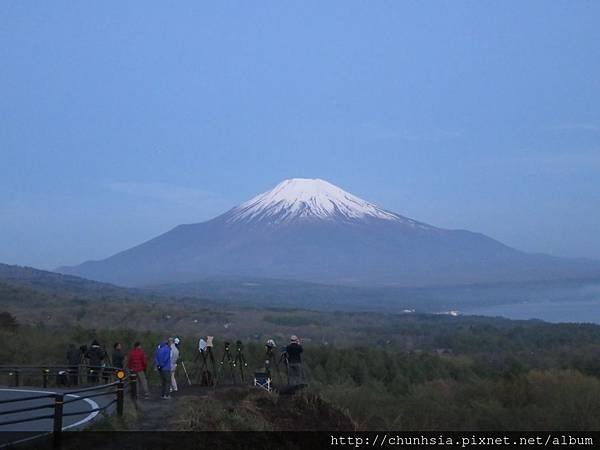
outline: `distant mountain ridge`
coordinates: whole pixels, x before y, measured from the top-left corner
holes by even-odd
[[[321,179],[290,179],[280,183],[274,188],[207,222],[179,226],[149,241],[100,261],[89,261],[78,266],[60,268],[60,272],[125,286],[141,286],[165,283],[191,282],[211,276],[251,277],[296,280],[330,284],[413,286],[452,285],[600,277],[600,262],[527,254],[512,248],[484,235],[463,230],[447,230],[416,221],[379,207]]]
[[[150,286],[144,289],[126,288],[32,268],[0,263],[0,304],[8,308],[17,304],[23,314],[32,308],[38,312],[40,308],[71,308],[89,304],[106,305],[165,304],[182,308],[199,306],[219,309],[220,305],[229,305],[234,309],[252,307],[266,308],[273,311],[306,309],[318,311],[376,311],[390,313],[422,312],[429,313],[444,312],[450,310],[467,310],[474,307],[526,302],[554,301],[565,302],[588,301],[595,298],[600,280],[577,280],[544,282],[510,283],[433,287],[371,287],[321,284],[302,281],[252,278],[212,277],[188,283],[176,283]]]
[[[9,285],[24,287],[48,294],[72,297],[78,296],[89,298],[94,297],[115,296],[120,297],[141,295],[134,289],[120,287],[110,284],[86,279],[76,276],[47,271],[25,266],[13,265],[4,264],[0,263],[0,282]]]

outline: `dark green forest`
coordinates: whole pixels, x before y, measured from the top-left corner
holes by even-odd
[[[597,429],[600,425],[600,327],[588,325],[551,325],[540,323],[514,323],[506,321],[478,326],[472,324],[441,326],[437,317],[422,316],[418,322],[397,331],[407,338],[427,334],[429,342],[445,346],[409,352],[393,346],[367,345],[356,342],[343,346],[305,344],[305,368],[310,391],[348,413],[360,430],[387,429],[465,429]],[[0,357],[5,364],[55,364],[64,360],[68,343],[85,344],[96,338],[109,348],[115,342],[121,342],[128,348],[134,340],[141,340],[146,350],[151,349],[165,336],[161,333],[129,329],[93,330],[83,327],[69,329],[20,324],[9,314],[0,315],[1,337],[5,344],[0,348]],[[246,341],[244,351],[249,364],[248,371],[262,367],[264,347],[258,342]],[[194,361],[196,337],[182,335],[184,359],[193,375],[198,366]],[[220,359],[225,337],[216,337],[215,355]],[[285,381],[285,367],[274,372],[275,383]],[[223,384],[232,382],[222,373]],[[150,372],[151,381],[158,382],[154,373]]]
[[[198,338],[209,334],[215,336],[215,355],[220,361],[225,341],[243,340],[249,373],[264,366],[264,341],[274,337],[279,347],[286,344],[291,333],[300,335],[305,349],[304,361],[309,393],[349,415],[357,428],[362,430],[443,429],[479,430],[600,429],[600,326],[589,324],[553,324],[535,320],[519,321],[488,317],[309,310],[277,307],[252,307],[189,297],[180,298],[159,294],[152,295],[94,283],[89,286],[75,278],[50,275],[51,280],[40,280],[35,272],[26,277],[12,271],[12,278],[0,281],[0,357],[4,365],[51,365],[64,363],[68,344],[83,345],[97,339],[109,350],[116,341],[128,349],[138,339],[148,353],[165,337],[176,335],[182,339],[182,356],[194,378],[198,368],[195,351]],[[274,382],[280,386],[285,383],[285,370],[282,366],[274,372]],[[157,383],[156,373],[150,371],[150,382]],[[221,384],[230,383],[225,374],[221,373]],[[6,374],[0,384],[12,383]]]

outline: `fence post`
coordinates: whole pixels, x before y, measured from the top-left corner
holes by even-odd
[[[19,370],[15,370],[14,374],[15,378],[15,386],[18,387],[19,387],[20,383],[20,374]]]
[[[135,400],[136,402],[138,396],[137,381],[137,373],[133,372],[132,371],[129,375],[130,388],[131,392],[131,396],[135,403]]]
[[[47,388],[48,386],[48,379],[49,371],[48,369],[44,369],[43,372],[43,388]]]
[[[63,414],[64,394],[55,394],[54,399],[54,407],[53,440],[54,448],[60,448],[61,444],[62,437],[63,419]]]
[[[124,387],[123,382],[120,378],[117,385],[117,413],[119,416],[123,416],[124,392]]]

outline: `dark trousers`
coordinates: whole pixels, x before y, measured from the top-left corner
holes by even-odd
[[[289,385],[300,385],[304,384],[304,377],[303,368],[301,363],[290,363],[288,366],[288,379]]]
[[[165,397],[170,395],[171,378],[171,374],[170,370],[162,370],[160,371],[161,383],[161,396]]]
[[[70,386],[77,386],[79,381],[79,366],[70,366],[68,371],[69,373],[69,382]]]

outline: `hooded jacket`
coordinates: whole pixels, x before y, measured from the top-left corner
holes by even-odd
[[[169,346],[166,342],[160,343],[160,345],[155,354],[155,365],[159,371],[166,371],[171,372],[171,350]]]

